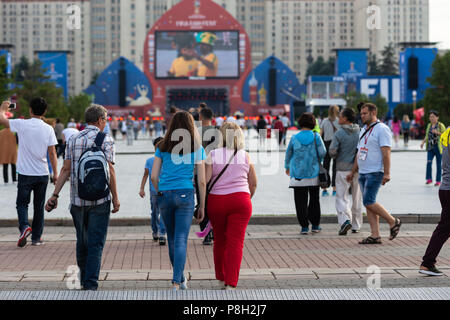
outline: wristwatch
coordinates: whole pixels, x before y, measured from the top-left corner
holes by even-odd
[[[59,195],[53,193],[52,196],[58,198],[59,198]]]
[[[161,196],[164,194],[160,191],[158,191],[157,196]]]

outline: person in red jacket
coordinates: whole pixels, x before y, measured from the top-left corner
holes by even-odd
[[[284,135],[284,129],[285,129],[282,122],[279,118],[280,117],[276,116],[275,121],[273,127],[276,130],[278,130],[278,137],[279,145],[281,145]]]

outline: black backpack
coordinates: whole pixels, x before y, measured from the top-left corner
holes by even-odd
[[[101,147],[106,136],[104,132],[99,132],[92,147],[84,152],[83,153],[78,161],[77,173],[78,179],[78,195],[80,199],[91,201],[99,200],[108,196],[110,192],[109,185],[109,167],[104,153]]]

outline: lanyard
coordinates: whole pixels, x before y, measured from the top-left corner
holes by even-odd
[[[365,144],[366,146],[369,137],[372,132],[374,127],[380,122],[378,121],[372,125],[368,128],[366,130],[360,139],[360,142],[364,136],[365,137],[368,132],[369,134],[365,139]]]

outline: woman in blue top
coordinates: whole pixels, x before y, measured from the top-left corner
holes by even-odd
[[[326,148],[319,134],[313,132],[316,122],[314,115],[311,113],[303,113],[297,121],[301,129],[299,133],[292,137],[289,144],[286,152],[285,163],[286,174],[291,178],[289,187],[294,189],[295,204],[299,223],[302,227],[301,234],[308,234],[309,230],[310,221],[312,225],[312,232],[317,233],[321,231],[320,222],[321,214],[319,196],[319,182],[318,178],[319,172],[319,159],[322,163],[326,153]],[[317,158],[317,151],[320,159]],[[309,206],[308,203],[308,193],[309,195]]]
[[[186,260],[187,242],[194,211],[194,195],[193,176],[194,166],[197,166],[198,181],[200,194],[200,199],[197,222],[201,222],[204,216],[206,186],[204,161],[206,157],[200,138],[195,126],[193,117],[188,112],[180,111],[173,116],[168,129],[162,141],[157,144],[154,163],[152,169],[151,180],[157,194],[160,213],[166,227],[170,260],[173,267],[173,290],[187,290],[187,280],[184,274],[184,269]]]

